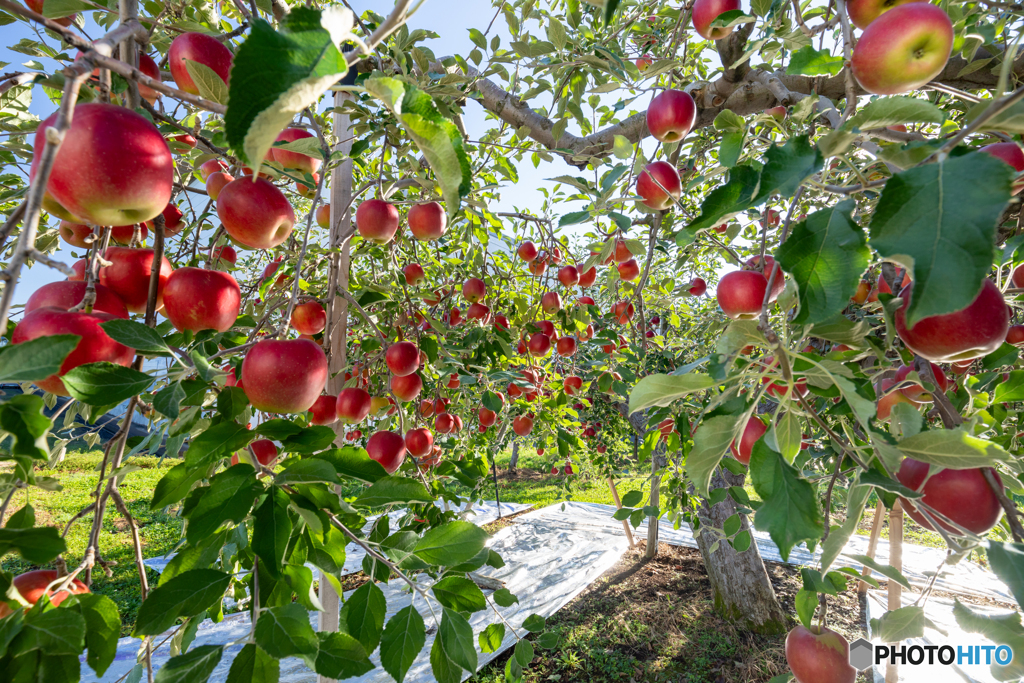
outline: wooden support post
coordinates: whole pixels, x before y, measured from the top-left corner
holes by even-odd
[[[608,477],[608,482],[616,508],[621,510],[622,506],[616,485],[612,477]],[[623,527],[630,547],[631,549],[635,547],[635,542],[629,522],[629,520],[622,520]]]
[[[903,511],[898,498],[889,513],[889,566],[902,572],[902,547],[903,525]],[[890,579],[888,583],[888,610],[892,611],[902,607],[901,593],[902,589],[901,585],[895,581]],[[886,663],[885,683],[898,683],[898,665]]]
[[[337,292],[348,288],[349,280],[350,252],[347,242],[342,252],[331,254],[327,308],[328,320],[325,337],[328,344],[329,370],[326,390],[336,396],[344,387],[344,375],[341,371],[346,366],[348,301]],[[330,202],[330,244],[332,248],[337,248],[341,235],[348,231],[351,221],[351,210],[341,211],[351,203],[352,194],[353,162],[349,157],[336,167],[332,172]],[[319,579],[319,597],[324,610],[319,613],[319,631],[335,632],[339,630],[340,597],[321,571]],[[349,116],[339,111],[352,96],[338,91],[334,96],[333,131],[336,138],[345,141],[336,145],[333,151],[340,151],[346,155],[351,152],[352,142],[349,132],[350,124]],[[344,426],[335,424],[336,444],[343,444]],[[333,683],[334,679],[318,674],[318,683]]]
[[[875,558],[883,520],[884,506],[880,500],[876,508],[869,540],[867,555],[871,560]],[[869,586],[864,580],[859,582],[858,589],[858,594],[866,594]],[[870,567],[865,566],[862,572],[862,576],[869,577],[872,571]]]

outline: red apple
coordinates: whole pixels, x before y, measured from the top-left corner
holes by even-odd
[[[611,312],[617,323],[621,325],[627,324],[634,316],[635,311],[633,303],[624,300],[618,302],[611,307]]]
[[[407,431],[404,440],[407,451],[412,455],[416,457],[423,457],[429,454],[433,447],[433,435],[428,428],[417,428]]]
[[[436,414],[434,425],[435,432],[442,434],[450,434],[455,428],[455,420],[453,416],[445,412]]]
[[[876,410],[877,416],[880,421],[885,421],[889,420],[892,410],[897,403],[905,403],[917,409],[921,404],[911,399],[898,390],[892,391],[896,383],[893,379],[883,379],[879,384],[879,398],[877,402]]]
[[[300,334],[313,335],[320,333],[325,329],[327,321],[326,313],[322,305],[315,301],[310,301],[296,306],[293,311],[291,319],[291,324]]]
[[[90,589],[81,581],[76,578],[71,581],[67,588],[57,593],[46,590],[50,585],[61,578],[56,570],[34,570],[15,576],[12,582],[21,598],[33,606],[46,594],[51,605],[58,606],[71,595],[90,593]],[[0,603],[0,619],[9,615],[11,610],[6,604]],[[36,1],[42,6],[42,0]],[[30,7],[33,0],[28,0]],[[41,6],[39,10],[32,10],[41,12]],[[53,587],[59,587],[59,583]]]
[[[535,357],[541,357],[545,356],[550,352],[551,346],[551,338],[543,333],[540,332],[532,334],[527,345],[531,355]]]
[[[707,284],[702,278],[696,277],[690,282],[687,291],[687,293],[692,296],[698,297],[703,295],[707,289]]]
[[[394,238],[399,228],[399,212],[395,206],[385,201],[378,199],[370,199],[362,202],[356,212],[356,223],[359,234],[365,239],[380,244],[386,244]]]
[[[241,301],[240,287],[233,276],[227,272],[191,267],[185,267],[174,271],[167,280],[164,290],[164,313],[178,331],[189,330],[193,332],[209,329],[224,333],[231,328],[238,317]]]
[[[16,326],[11,338],[11,344],[23,343],[41,337],[57,335],[76,335],[82,338],[62,363],[57,374],[35,382],[36,386],[45,391],[62,396],[69,396],[60,377],[72,369],[85,364],[99,362],[108,362],[127,367],[133,362],[135,351],[116,342],[108,336],[99,325],[115,318],[111,315],[99,311],[91,313],[65,311],[54,307],[43,307],[26,314]]]
[[[595,284],[597,276],[597,272],[595,267],[591,267],[591,268],[579,274],[579,278],[578,283],[581,288],[589,287]]]
[[[26,314],[38,309],[46,307],[54,307],[65,311],[78,305],[83,299],[86,289],[84,281],[70,279],[46,284],[35,291],[26,302],[24,311]],[[129,313],[121,299],[113,291],[99,283],[95,283],[96,300],[93,307],[94,311],[106,313],[114,317],[125,319],[129,318]]]
[[[766,254],[763,269],[762,268],[760,255],[756,255],[747,261],[744,267],[749,270],[757,271],[762,273],[767,281],[771,276],[776,263],[774,258]],[[785,276],[783,271],[780,266],[775,273],[772,283],[771,294],[769,299],[769,303],[774,302],[785,289]],[[772,217],[769,214],[769,222]]]
[[[640,268],[635,258],[632,258],[627,261],[618,265],[617,268],[620,278],[620,279],[628,281],[634,280],[640,276]]]
[[[336,413],[339,420],[345,424],[356,424],[362,422],[369,415],[371,408],[371,395],[361,388],[350,387],[342,390],[338,395],[336,401]]]
[[[1008,328],[1007,335],[1005,341],[1010,344],[1017,346],[1024,345],[1024,325],[1013,325]]]
[[[653,59],[650,54],[645,54],[635,60],[635,66],[639,71],[643,72],[653,64]]]
[[[982,151],[1002,160],[1012,167],[1018,173],[1024,171],[1024,154],[1017,142],[1006,142],[994,143],[981,148]],[[1013,193],[1018,194],[1024,187],[1024,181],[1018,180],[1013,184]]]
[[[215,172],[210,175],[206,181],[207,192],[211,199],[218,200],[221,193],[226,186],[236,179],[229,174],[224,172]]]
[[[319,183],[320,177],[318,173],[312,173],[312,182],[304,179],[295,183],[295,191],[303,197],[311,200],[315,197],[317,184]]]
[[[93,225],[128,225],[149,220],[159,214],[171,199],[173,176],[173,160],[166,142],[158,130],[148,119],[125,108],[103,103],[87,103],[76,106],[72,123],[56,156],[45,192],[52,201],[46,208],[54,206],[66,214],[59,217]],[[30,180],[34,179],[38,163],[45,144],[45,131],[56,123],[55,112],[40,124],[35,135]]]
[[[964,469],[950,469],[936,468],[937,472],[925,481],[929,471],[929,464],[905,457],[897,474],[897,479],[904,485],[916,491],[925,493],[920,502],[932,508],[959,525],[978,535],[984,535],[997,524],[1002,514],[1002,507],[980,468]],[[907,514],[925,529],[934,530],[933,526],[921,512],[909,500],[901,499]],[[937,520],[950,533],[958,535],[962,533],[947,523]],[[1002,488],[1001,477],[993,471],[997,480]]]
[[[576,353],[577,347],[577,342],[575,338],[568,336],[562,336],[556,343],[556,351],[560,357],[571,357]]]
[[[411,234],[419,241],[431,241],[440,239],[445,233],[447,226],[447,215],[439,203],[435,202],[413,205],[408,212],[408,222]]]
[[[643,199],[643,204],[652,209],[659,210],[664,210],[672,207],[681,195],[682,187],[678,173],[672,165],[665,161],[656,161],[647,165],[638,178],[636,190],[638,195]]]
[[[847,13],[852,23],[858,28],[865,29],[879,16],[883,13],[897,6],[908,2],[919,1],[921,0],[850,0],[847,4]]]
[[[735,440],[731,445],[730,448],[735,459],[745,465],[749,464],[752,451],[755,444],[767,431],[765,424],[756,416],[751,416],[748,421],[740,438],[738,448]]]
[[[539,277],[543,275],[547,268],[547,262],[542,258],[538,258],[528,263],[528,269],[532,275]]]
[[[472,303],[467,310],[467,314],[466,315],[467,319],[480,321],[486,324],[489,314],[490,316],[490,308],[480,303]]]
[[[200,178],[205,182],[213,173],[222,172],[226,173],[228,170],[228,165],[223,161],[219,159],[211,159],[201,164],[198,170]]]
[[[798,683],[854,683],[857,677],[857,671],[849,664],[849,644],[843,636],[827,628],[815,624],[810,630],[801,624],[797,626],[788,634],[785,645],[786,660]]]
[[[179,89],[198,96],[199,92],[186,66],[186,60],[202,64],[212,69],[227,85],[232,67],[233,56],[231,52],[222,42],[211,36],[202,33],[191,32],[178,35],[171,43],[168,53],[168,63],[172,77]]]
[[[613,257],[614,261],[619,264],[624,263],[635,258],[624,240],[620,239],[616,241]]]
[[[153,249],[136,249],[121,247],[109,247],[103,255],[112,265],[101,268],[99,272],[99,282],[109,288],[123,300],[128,310],[134,313],[145,313],[154,256]],[[165,257],[161,259],[158,280],[156,311],[164,307],[163,298],[165,287],[173,271],[170,263]]]
[[[550,314],[556,313],[562,306],[561,300],[559,294],[556,292],[546,292],[541,299],[541,307],[544,312]]]
[[[386,363],[391,373],[397,376],[404,376],[409,375],[415,372],[419,369],[420,362],[419,357],[419,350],[414,343],[403,341],[394,344],[389,347],[385,356]]]
[[[262,179],[241,178],[228,183],[220,192],[217,199],[217,213],[225,230],[231,238],[243,246],[253,249],[271,249],[284,242],[292,232],[296,219],[293,209],[284,194],[268,180]]]
[[[778,121],[783,121],[788,115],[788,109],[784,106],[778,106],[763,110],[766,115],[770,116]]]
[[[734,319],[755,319],[759,315],[767,288],[767,282],[763,274],[757,271],[741,271],[732,271],[721,278],[717,288],[716,295],[719,305],[728,317]]]
[[[149,55],[143,52],[139,52],[138,57],[138,68],[140,72],[156,81],[162,81],[161,74],[157,64]],[[138,90],[141,97],[146,100],[153,106],[156,100],[161,97],[162,94],[146,85],[139,83]]]
[[[517,250],[517,254],[523,261],[532,262],[538,257],[538,250],[534,243],[530,241],[526,241],[519,246]]]
[[[486,288],[484,282],[478,278],[473,277],[466,280],[462,289],[462,295],[465,300],[471,303],[482,301],[486,295]]]
[[[497,414],[493,411],[490,410],[485,407],[481,407],[478,412],[478,417],[480,425],[485,428],[494,425],[497,419]]]
[[[575,395],[582,390],[583,380],[577,376],[569,376],[564,379],[563,384],[563,388],[566,394],[571,395]]]
[[[858,285],[856,292],[851,298],[851,301],[857,304],[862,304],[866,302],[870,293],[871,285],[869,282],[862,280]]]
[[[311,414],[311,419],[310,423],[314,425],[329,425],[338,421],[336,406],[337,402],[337,397],[333,395],[323,395],[318,397],[310,409]]]
[[[566,287],[571,287],[579,283],[580,283],[580,274],[577,268],[570,265],[568,265],[561,268],[558,272],[557,277],[561,284]]]
[[[677,142],[683,139],[690,131],[694,124],[696,116],[696,106],[692,97],[684,91],[669,89],[665,89],[652,98],[646,113],[646,121],[648,129],[653,137],[662,142]]]
[[[870,93],[882,95],[898,94],[918,89],[939,75],[945,67],[953,47],[954,33],[950,18],[940,7],[924,2],[913,2],[894,7],[877,18],[865,29],[854,48],[850,65],[853,75],[862,87]]]
[[[594,328],[592,324],[588,324],[583,332],[578,333],[578,338],[580,342],[588,341],[593,338],[594,334]]]
[[[184,214],[179,207],[172,203],[168,203],[161,213],[164,219],[164,232],[165,236],[173,236],[180,232],[187,225],[183,219]],[[142,239],[146,240],[146,228],[155,229],[154,221],[152,220],[146,222],[143,228],[143,234]],[[112,240],[115,235],[112,234]],[[123,242],[127,243],[128,239]]]
[[[424,271],[421,265],[417,263],[407,264],[403,271],[408,285],[415,286],[424,281],[425,277]]]
[[[391,390],[400,401],[407,402],[416,399],[422,390],[423,386],[421,378],[418,374],[414,373],[409,375],[392,377],[390,381]]]
[[[519,416],[514,419],[512,423],[512,429],[518,436],[525,437],[531,433],[533,426],[533,419],[526,415],[522,416]]]
[[[692,12],[693,26],[697,33],[706,40],[718,40],[724,38],[733,32],[733,28],[710,28],[711,24],[717,17],[726,12],[741,9],[740,0],[696,0],[693,5]]]
[[[276,162],[285,168],[304,174],[316,174],[322,162],[320,158],[272,146],[268,153],[268,159]],[[315,138],[314,134],[300,128],[289,127],[282,131],[274,141],[288,143],[307,138]]]
[[[392,474],[399,469],[405,458],[406,450],[405,441],[401,435],[391,431],[378,431],[371,436],[366,445],[366,450],[369,457],[382,465],[388,474]]]
[[[595,301],[592,297],[586,296],[582,296],[577,299],[577,305],[596,305]]]
[[[170,137],[170,140],[192,149],[196,147],[197,143],[196,139],[190,134],[182,134],[180,135],[174,135]],[[174,153],[181,153],[180,148]]]
[[[315,215],[315,220],[318,226],[325,229],[330,227],[330,204],[321,204],[317,209]]]
[[[444,318],[447,323],[452,326],[458,326],[462,321],[462,317],[461,310],[457,308],[452,308],[448,315]]]
[[[248,351],[242,364],[242,381],[251,404],[257,410],[272,413],[302,413],[308,410],[322,393],[328,374],[328,364],[323,349],[311,340],[298,339],[294,340],[261,340]]]
[[[993,282],[986,279],[979,293],[973,302],[964,309],[952,313],[924,318],[910,329],[906,327],[905,315],[912,299],[913,283],[902,291],[903,305],[895,314],[896,331],[907,347],[927,359],[936,362],[966,361],[986,355],[996,350],[1006,338],[1009,325],[1009,314],[1001,292]],[[884,16],[890,16],[894,10]]]

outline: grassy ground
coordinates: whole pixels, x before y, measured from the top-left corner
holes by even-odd
[[[122,635],[130,634],[141,599],[138,575],[129,527],[111,503],[105,515],[100,541],[100,552],[105,560],[116,564],[109,567],[112,574],[109,578],[98,568],[94,574],[93,591],[106,595],[115,601],[122,617]],[[156,483],[176,461],[168,460],[158,465],[158,457],[133,457],[125,463],[141,468],[126,475],[119,488],[131,514],[139,525],[145,557],[158,557],[171,550],[179,538],[183,520],[162,511],[154,512],[149,511],[149,501]],[[100,450],[86,453],[70,453],[51,475],[60,480],[63,490],[48,493],[34,488],[28,500],[35,510],[37,524],[54,525],[61,529],[82,509],[92,502],[97,476],[96,470],[102,458]],[[91,513],[73,524],[66,537],[68,548],[66,560],[71,567],[80,562],[86,546],[93,518]],[[37,567],[30,565],[17,556],[6,556],[0,565],[4,570],[20,573]],[[12,512],[24,506],[26,496],[12,502]],[[148,574],[150,585],[156,584],[159,575],[149,569]]]

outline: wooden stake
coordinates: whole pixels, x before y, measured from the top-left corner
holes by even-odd
[[[342,252],[331,255],[329,283],[328,318],[325,337],[329,345],[329,371],[326,390],[336,396],[344,387],[344,374],[340,371],[346,366],[348,300],[336,293],[340,289],[347,289],[349,282],[350,252],[347,242]],[[332,171],[330,203],[330,245],[336,247],[342,234],[346,233],[351,223],[351,211],[339,212],[350,204],[352,193],[353,161],[349,157]],[[319,612],[319,631],[338,632],[339,625],[340,597],[321,571],[319,583],[319,595],[324,611]],[[350,122],[348,114],[343,114],[339,111],[352,96],[346,93],[336,92],[334,97],[333,130],[336,137],[342,140],[349,139],[336,145],[334,151],[342,151],[346,156],[351,152],[352,142],[349,134]],[[337,424],[333,427],[336,433],[335,443],[343,444],[345,426]],[[317,683],[333,683],[334,679],[318,674]]]
[[[902,570],[903,511],[900,502],[898,498],[889,513],[889,566],[901,572]],[[902,586],[891,578],[888,582],[888,610],[892,611],[902,607],[901,594]],[[885,683],[898,683],[898,665],[887,663],[885,679]]]
[[[608,483],[617,509],[621,509],[622,506],[616,485],[612,477],[608,477]],[[630,525],[628,520],[622,520],[623,527],[630,547],[631,549],[635,547],[635,542]]]
[[[880,535],[883,519],[884,507],[881,501],[879,501],[876,508],[873,520],[869,541],[867,556],[872,559],[875,559],[878,541]],[[870,585],[864,581],[860,581],[858,587],[858,594],[866,594]],[[872,571],[870,567],[865,566],[862,572],[862,576],[869,577]]]

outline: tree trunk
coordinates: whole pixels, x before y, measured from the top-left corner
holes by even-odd
[[[655,474],[667,464],[667,459],[664,452],[665,447],[663,442],[659,442],[652,455],[652,472],[651,487],[648,505],[655,507],[660,506],[660,487],[661,475]],[[659,538],[660,517],[648,517],[648,531],[645,555],[645,559],[652,559],[657,555]]]
[[[519,455],[519,444],[518,440],[513,440],[512,447],[512,451],[510,463],[508,468],[510,472],[515,472],[517,468],[518,461]]]
[[[712,552],[717,537],[711,533],[695,534],[712,585],[716,610],[726,619],[748,630],[763,634],[781,634],[787,630],[785,616],[772,587],[763,562],[753,539],[749,548],[742,553],[738,552],[725,540],[720,540]],[[702,500],[698,513],[702,529],[713,527],[721,530],[726,520],[736,513],[736,503],[728,496],[721,502],[709,507],[707,500]],[[744,477],[722,469],[712,477],[711,489],[743,485]],[[741,529],[752,532],[747,518],[741,514]]]

